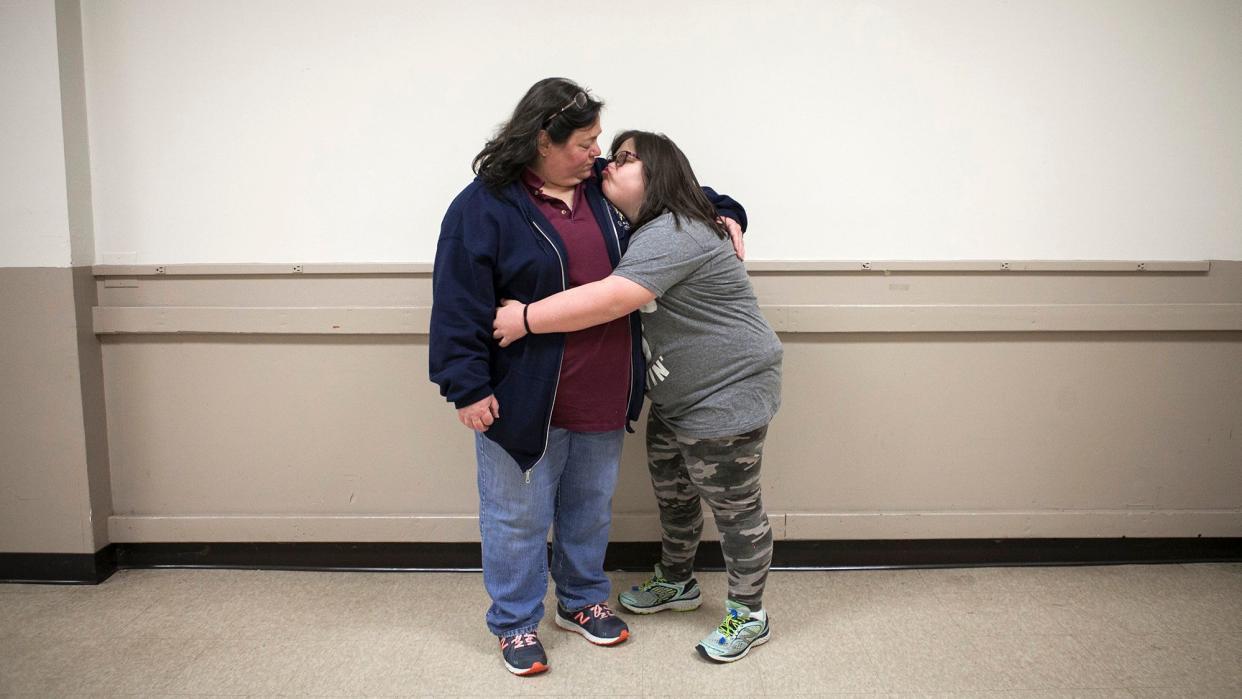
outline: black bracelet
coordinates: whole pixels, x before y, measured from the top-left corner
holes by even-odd
[[[529,308],[529,304],[524,304],[523,311],[523,321],[525,332],[528,334],[534,334],[531,329],[528,321],[527,312]]]

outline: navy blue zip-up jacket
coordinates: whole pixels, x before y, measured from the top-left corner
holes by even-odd
[[[460,409],[494,394],[501,414],[483,435],[503,447],[525,472],[534,466],[545,453],[550,420],[558,383],[565,340],[564,333],[535,334],[502,349],[492,337],[495,309],[503,297],[530,303],[567,289],[567,250],[550,222],[539,212],[518,181],[495,193],[477,178],[452,201],[442,223],[434,265],[429,354],[430,379],[439,386],[442,395]],[[597,158],[594,177],[586,182],[586,199],[602,231],[612,267],[616,267],[629,244],[629,227],[617,224],[602,193],[600,173],[608,162]],[[627,421],[637,420],[644,396],[645,362],[642,353],[639,313],[630,315],[631,359]],[[746,227],[745,210],[733,199],[704,188],[720,215],[730,217]]]

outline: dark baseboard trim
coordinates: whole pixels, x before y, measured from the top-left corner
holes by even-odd
[[[118,564],[119,568],[200,567],[313,570],[479,570],[481,565],[480,543],[426,543],[406,542],[378,543],[258,542],[254,543],[143,543],[118,545]]]
[[[291,570],[400,571],[442,571],[479,570],[482,561],[479,543],[377,543],[259,542],[255,543],[135,543],[110,545],[96,554],[0,554],[0,582],[92,584],[104,581],[117,569],[163,568],[229,568]],[[1094,565],[1218,562],[1242,562],[1242,538],[1078,538],[1060,539],[819,540],[815,541],[775,541],[773,568],[825,570],[952,567]],[[609,570],[647,571],[661,552],[659,542],[614,542],[609,545],[604,567]],[[699,548],[695,567],[701,570],[723,570],[723,559],[719,545],[710,541]]]
[[[104,581],[117,570],[116,550],[115,545],[110,545],[93,554],[15,553],[0,553],[0,583],[84,584],[97,584]]]
[[[927,568],[948,567],[1096,565],[1227,562],[1242,562],[1242,538],[1103,538],[871,540],[783,541],[776,545],[773,566],[783,568],[832,569],[870,568]]]

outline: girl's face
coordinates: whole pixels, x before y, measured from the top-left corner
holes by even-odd
[[[606,197],[632,220],[636,218],[642,204],[645,193],[644,167],[636,151],[633,139],[627,139],[613,155],[613,159],[603,173],[603,190]]]
[[[575,130],[564,143],[558,145],[550,142],[545,131],[540,134],[539,152],[541,156],[532,168],[541,179],[560,187],[572,188],[592,176],[594,161],[601,153],[597,139],[601,132],[599,120],[590,126]]]

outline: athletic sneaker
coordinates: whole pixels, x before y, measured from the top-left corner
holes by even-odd
[[[521,676],[528,676],[541,673],[549,669],[549,665],[545,652],[536,632],[532,632],[499,637],[500,648],[505,666],[511,673]]]
[[[619,644],[629,637],[628,625],[613,613],[606,602],[571,611],[558,602],[555,622],[560,628],[578,633],[595,645],[609,646]]]
[[[682,582],[671,582],[661,565],[657,563],[652,577],[640,585],[619,594],[618,601],[625,609],[638,614],[650,614],[665,610],[688,611],[697,609],[702,602],[699,585],[694,577]]]
[[[710,661],[721,663],[732,662],[745,657],[752,647],[766,643],[770,636],[768,623],[765,611],[762,619],[751,616],[751,609],[728,599],[726,603],[727,613],[719,627],[697,645],[696,649],[702,657]]]

